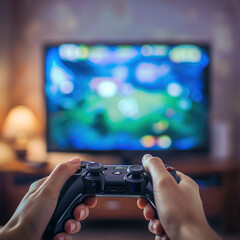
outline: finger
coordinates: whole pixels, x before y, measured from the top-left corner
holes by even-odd
[[[63,185],[69,177],[73,175],[77,170],[80,166],[81,161],[78,157],[74,157],[68,161],[58,164],[49,176],[42,185],[41,188],[48,188],[48,194],[51,195],[50,198],[57,198]]]
[[[155,240],[170,240],[170,239],[167,235],[163,235],[161,236],[157,236],[156,235]]]
[[[155,240],[170,240],[170,238],[166,235],[162,235],[164,236],[157,236],[156,235]]]
[[[151,204],[149,203],[144,207],[143,214],[146,220],[151,220],[155,218],[155,213],[153,209]]]
[[[169,187],[167,183],[176,184],[174,185],[178,184],[174,180],[171,175],[166,169],[164,164],[161,159],[157,157],[153,157],[152,155],[148,154],[147,154],[143,156],[142,163],[145,169],[150,173],[152,177],[155,181],[153,181],[153,185],[155,185]]]
[[[144,208],[149,202],[147,199],[143,198],[139,197],[141,198],[138,198],[137,202],[137,206],[141,209],[145,209]]]
[[[161,159],[157,157],[153,157],[152,155],[148,154],[147,154],[143,156],[142,163],[145,169],[150,173],[152,177],[157,179],[158,178],[160,177],[163,178],[167,176],[167,177],[169,176],[169,172],[166,169]]]
[[[80,222],[72,219],[68,220],[67,220],[64,226],[64,228],[65,232],[69,234],[73,234],[79,232],[81,228],[81,226]]]
[[[155,236],[155,240],[170,240],[167,235],[162,235],[164,236]]]
[[[72,240],[72,238],[69,234],[65,233],[60,233],[56,235],[55,235],[53,239],[54,240],[64,240],[62,239],[67,240]]]
[[[83,202],[90,208],[94,208],[97,204],[97,198],[95,197],[89,197]]]
[[[197,190],[199,190],[199,186],[198,185],[193,179],[186,175],[182,173],[177,171],[178,179],[179,177],[179,182],[180,186],[183,185],[190,185],[196,189]]]
[[[149,223],[148,227],[150,232],[154,234],[155,235],[162,236],[164,232],[164,230],[159,220],[155,219],[153,221],[152,219]]]
[[[83,220],[88,217],[89,213],[89,209],[85,204],[81,204],[75,208],[74,213],[74,218],[77,220]]]

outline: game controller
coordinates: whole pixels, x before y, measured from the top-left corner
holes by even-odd
[[[110,197],[144,197],[151,203],[156,214],[157,215],[154,199],[152,181],[150,174],[146,171],[142,165],[103,165],[97,162],[92,162],[82,161],[80,167],[75,174],[68,179],[61,190],[56,209],[43,235],[43,240],[52,240],[57,233],[64,232],[64,224],[69,219],[74,219],[73,212],[76,207],[84,201],[87,197],[97,195],[95,196]],[[165,165],[166,169],[178,183],[177,171],[172,167]]]

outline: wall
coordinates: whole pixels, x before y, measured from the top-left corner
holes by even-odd
[[[145,41],[149,40],[156,41],[179,41],[210,42],[212,49],[212,59],[211,86],[212,122],[223,121],[233,128],[238,127],[239,111],[238,107],[240,86],[239,81],[239,52],[238,45],[240,41],[239,34],[239,0],[147,0],[106,0],[102,1],[96,0],[40,0],[16,0],[11,5],[11,12],[14,25],[12,29],[13,33],[11,49],[11,88],[9,94],[12,104],[24,104],[32,108],[44,123],[44,104],[42,91],[43,83],[43,44],[60,41],[95,41],[99,40],[118,41]],[[232,140],[234,153],[236,153],[239,143],[234,143],[240,134],[234,134]]]
[[[1,3],[0,14],[1,18],[0,23],[0,127],[2,123],[7,112],[9,105],[9,96],[8,96],[10,84],[10,60],[9,56],[10,52],[10,42],[11,36],[10,38],[11,33],[10,29],[11,24],[10,17],[10,8],[9,4],[7,0],[2,0]]]

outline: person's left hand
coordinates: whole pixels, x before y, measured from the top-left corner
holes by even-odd
[[[81,161],[77,156],[69,161],[58,164],[57,166],[48,177],[39,180],[31,185],[29,190],[23,199],[10,220],[0,231],[0,240],[40,240],[51,217],[56,207],[60,191],[67,179],[75,173],[80,166]],[[65,224],[65,232],[57,234],[54,238],[54,240],[71,240],[72,238],[70,234],[74,234],[80,230],[81,226],[79,221],[85,219],[89,213],[89,208],[96,206],[96,197],[90,197],[85,202],[85,204],[80,204],[74,211],[74,219],[68,220]]]

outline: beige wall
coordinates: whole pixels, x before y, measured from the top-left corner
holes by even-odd
[[[8,95],[7,90],[9,84],[8,65],[4,62],[7,55],[1,43],[1,51],[5,52],[0,58],[1,64],[5,77],[1,77],[0,113],[4,112],[6,108],[5,102],[9,101],[9,96],[13,104],[24,104],[32,108],[44,124],[44,104],[42,91],[43,83],[43,46],[47,43],[62,41],[96,41],[100,40],[115,41],[182,41],[207,42],[211,44],[212,49],[211,96],[212,112],[211,116],[212,122],[223,121],[235,129],[239,118],[239,61],[239,23],[239,0],[233,0],[147,0],[106,0],[102,1],[96,0],[40,0],[15,0],[11,7],[12,20],[14,24],[12,28],[13,33],[11,47],[12,52],[10,68],[11,72],[11,89]],[[235,151],[240,143],[235,143],[235,139],[239,139],[236,133],[232,139]],[[2,24],[0,31],[8,26]]]

